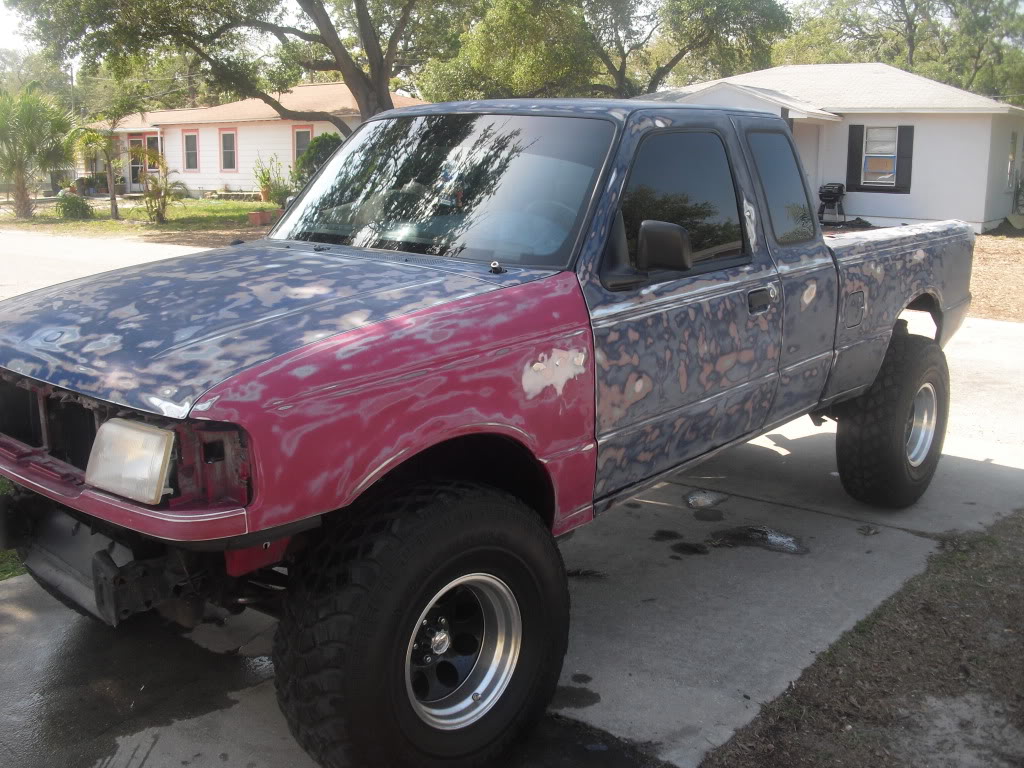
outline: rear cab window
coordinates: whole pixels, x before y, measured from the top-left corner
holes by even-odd
[[[748,134],[748,142],[764,194],[775,241],[781,245],[791,245],[812,240],[816,235],[814,220],[800,168],[790,142],[784,134],[779,132],[756,131]]]

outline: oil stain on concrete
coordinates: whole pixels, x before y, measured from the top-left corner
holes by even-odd
[[[600,694],[584,686],[558,686],[554,697],[549,708],[556,711],[567,709],[579,710],[592,706],[602,701]]]

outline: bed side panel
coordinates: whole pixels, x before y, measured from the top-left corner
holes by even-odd
[[[943,344],[958,327],[970,302],[969,286],[974,239],[973,231],[962,221],[946,221],[896,228],[889,228],[826,237],[826,242],[834,251],[839,271],[840,299],[836,338],[836,361],[825,392],[825,401],[866,388],[874,379],[881,364],[897,319],[910,302],[923,294],[929,294],[936,299],[941,310],[940,340]]]

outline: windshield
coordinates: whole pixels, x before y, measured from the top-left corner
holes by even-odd
[[[610,146],[615,128],[606,120],[582,118],[498,115],[445,114],[387,119],[367,123],[342,146],[271,236],[276,239],[296,239],[502,263],[563,267],[568,264],[590,195]]]

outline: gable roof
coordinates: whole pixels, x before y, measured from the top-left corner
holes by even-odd
[[[677,98],[686,98],[688,102],[696,104],[700,94],[714,90],[723,90],[744,93],[759,99],[776,105],[787,110],[791,117],[812,118],[827,121],[839,121],[843,118],[830,112],[818,108],[814,105],[777,90],[738,84],[724,80],[702,84],[701,90],[685,94],[676,93]],[[656,98],[658,94],[654,94],[652,98]]]
[[[116,132],[120,133],[154,129],[160,126],[172,125],[216,123],[233,123],[284,119],[270,106],[255,97],[210,107],[158,110],[133,114],[117,125]],[[358,117],[360,113],[356,101],[349,88],[342,83],[298,84],[292,90],[275,95],[285,108],[297,111],[324,111],[340,117]],[[395,108],[425,104],[422,100],[391,93]],[[104,128],[110,127],[108,123],[101,121],[89,127]]]
[[[881,63],[850,63],[781,66],[662,91],[642,97],[646,99],[673,101],[682,96],[694,94],[720,83],[775,91],[809,104],[818,109],[833,113],[882,112],[923,112],[1006,113],[1020,108],[975,94]]]

